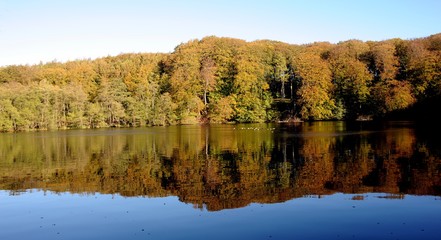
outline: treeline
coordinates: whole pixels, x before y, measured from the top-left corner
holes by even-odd
[[[291,119],[316,120],[381,118],[389,113],[409,108],[414,105],[441,96],[441,33],[424,38],[411,40],[392,39],[378,42],[351,40],[334,44],[323,42],[304,45],[294,45],[268,40],[249,42],[237,39],[212,37],[189,41],[176,47],[174,52],[169,54],[125,54],[93,60],[81,60],[62,63],[54,62],[29,66],[9,66],[0,68],[0,131],[14,131],[39,129],[88,128],[111,126],[134,126],[188,124],[202,122],[260,122]]]

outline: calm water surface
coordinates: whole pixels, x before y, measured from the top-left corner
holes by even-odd
[[[441,234],[441,130],[408,122],[369,123],[315,122],[292,124],[259,124],[162,127],[127,129],[82,130],[5,134],[0,134],[0,239],[248,239],[438,239]]]

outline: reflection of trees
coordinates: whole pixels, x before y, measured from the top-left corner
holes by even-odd
[[[158,196],[177,195],[183,202],[193,203],[196,207],[217,210],[244,206],[252,202],[267,203],[284,201],[307,195],[324,195],[336,192],[354,193],[373,192],[384,192],[399,196],[403,194],[422,194],[441,195],[441,159],[438,144],[427,136],[408,128],[389,128],[385,131],[371,131],[349,126],[342,123],[321,122],[282,126],[275,129],[273,125],[223,125],[207,127],[189,126],[132,130],[76,131],[45,133],[5,134],[0,136],[0,188],[13,191],[35,188],[59,192],[119,194],[125,196]]]

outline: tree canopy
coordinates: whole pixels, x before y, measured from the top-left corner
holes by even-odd
[[[16,65],[0,67],[0,131],[14,131],[42,129],[89,128],[102,127],[168,125],[207,122],[260,122],[282,120],[293,118],[305,120],[323,120],[368,118],[380,118],[390,113],[411,108],[418,103],[441,97],[441,35],[437,34],[424,38],[410,40],[392,39],[378,42],[353,40],[333,44],[325,42],[301,45],[296,45],[266,40],[248,42],[238,39],[211,36],[181,44],[170,54],[124,54],[91,60],[79,60],[62,63],[58,62],[41,63],[36,65]]]

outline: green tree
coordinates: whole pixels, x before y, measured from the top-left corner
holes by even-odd
[[[236,64],[237,73],[234,82],[235,91],[232,95],[233,99],[235,114],[235,120],[241,122],[262,122],[270,119],[271,115],[269,112],[272,101],[272,97],[268,91],[269,86],[265,78],[265,67],[260,57],[261,49],[251,45],[242,47],[237,57]]]
[[[344,108],[343,112],[345,112],[345,118],[353,119],[369,113],[368,107],[368,103],[370,92],[370,86],[372,81],[372,77],[368,71],[366,64],[359,60],[368,52],[368,45],[360,41],[353,40],[338,44],[335,48],[330,51],[328,58],[331,66],[332,74],[335,90],[335,97],[337,102],[341,103]]]
[[[100,105],[103,110],[105,116],[106,122],[109,126],[118,126],[126,124],[126,116],[125,107],[127,108],[130,102],[131,102],[130,95],[127,90],[127,87],[124,83],[122,79],[115,78],[107,80],[107,79],[102,80],[101,87],[98,92],[97,101]]]
[[[285,92],[286,86],[285,86],[289,78],[288,69],[286,59],[282,54],[282,53],[276,51],[274,54],[272,61],[272,65],[273,69],[272,75],[273,81],[279,83],[280,87],[280,95],[278,95],[282,98],[286,98],[286,94]]]
[[[0,132],[2,131],[6,132],[7,131],[14,131],[18,130],[18,122],[20,117],[19,114],[18,110],[13,106],[11,100],[9,99],[0,99]]]
[[[171,97],[168,93],[164,93],[159,96],[156,101],[155,107],[153,113],[152,124],[155,125],[171,125],[176,123],[177,117],[175,114],[176,106],[177,105],[173,102]]]

